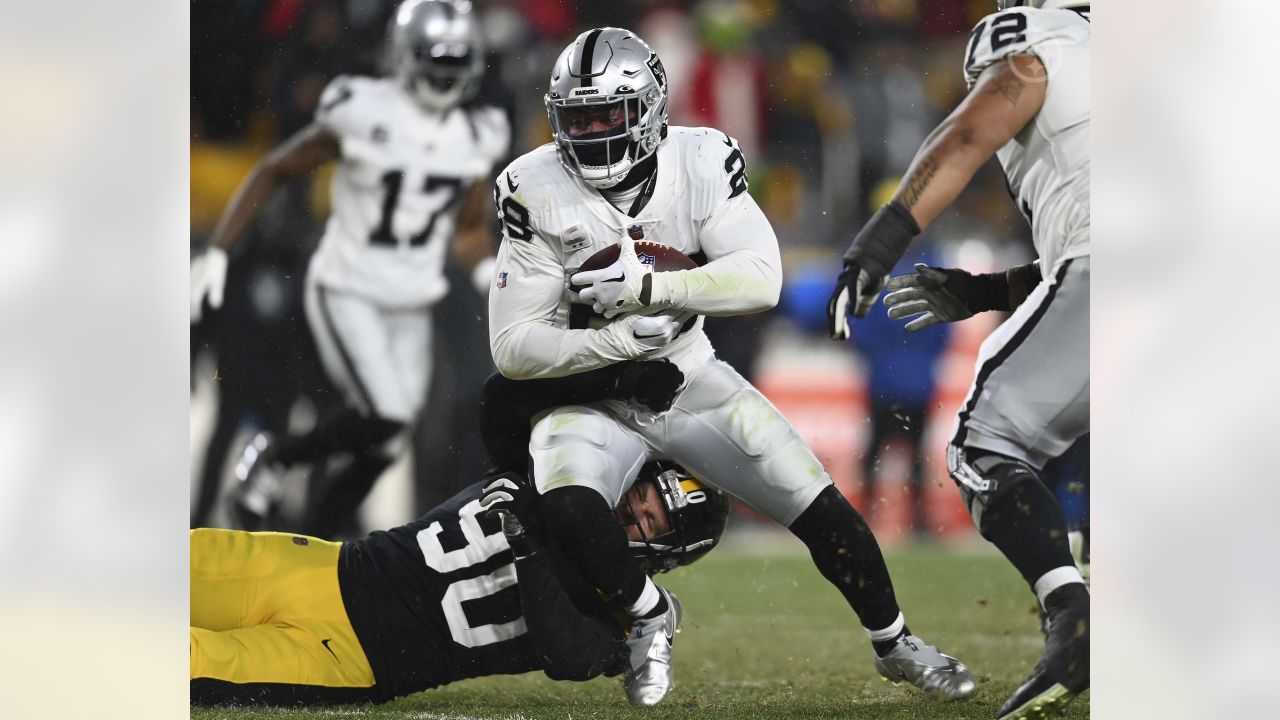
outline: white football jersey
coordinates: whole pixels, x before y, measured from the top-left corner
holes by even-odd
[[[488,179],[494,165],[508,153],[511,132],[505,114],[495,107],[455,108],[441,115],[423,110],[394,79],[341,76],[331,82],[321,96],[315,121],[333,133],[341,143],[341,158],[331,183],[331,212],[320,245],[311,261],[311,272],[324,287],[358,294],[390,307],[430,306],[449,291],[443,272],[459,206],[473,183]]]
[[[490,290],[490,336],[496,364],[510,377],[558,377],[627,359],[612,348],[599,346],[592,331],[608,323],[587,304],[575,303],[568,279],[587,258],[627,236],[672,246],[705,266],[685,272],[686,304],[702,313],[731,315],[761,309],[744,307],[748,298],[766,296],[781,284],[779,250],[771,226],[747,191],[746,163],[736,141],[715,129],[670,127],[657,153],[657,175],[649,202],[633,217],[616,208],[599,193],[563,168],[553,144],[544,145],[517,159],[496,178],[495,201],[504,236],[497,260],[495,287]],[[645,359],[668,358],[682,367],[687,377],[693,368],[715,357],[699,316],[674,342]],[[530,329],[556,328],[557,333],[533,333]]]
[[[1031,225],[1043,276],[1052,277],[1055,267],[1065,260],[1090,254],[1090,24],[1087,10],[1013,8],[988,16],[974,28],[967,46],[964,72],[971,88],[985,68],[1007,56],[1024,53],[1037,55],[1048,70],[1048,86],[1042,108],[1024,130],[997,152],[1015,202]]]

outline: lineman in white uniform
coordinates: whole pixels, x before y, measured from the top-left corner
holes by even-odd
[[[349,482],[336,484],[343,490],[322,505],[308,531],[327,536],[332,524],[351,512],[402,446],[406,428],[419,414],[431,373],[432,345],[431,308],[449,291],[443,272],[450,240],[460,265],[474,272],[478,287],[486,292],[492,276],[492,247],[487,224],[488,178],[495,164],[507,155],[511,132],[504,112],[494,107],[463,105],[477,90],[484,66],[477,21],[465,0],[408,0],[398,10],[390,26],[388,52],[392,73],[389,77],[338,76],[322,93],[314,121],[260,163],[233,200],[214,233],[211,250],[193,264],[192,313],[197,318],[206,294],[212,307],[220,305],[227,251],[280,181],[310,172],[329,160],[339,161],[331,185],[332,211],[307,273],[304,306],[325,370],[346,398],[350,411],[300,438],[256,439],[238,470],[243,480],[233,498],[243,524],[259,524],[274,503],[280,468],[346,451],[356,456]]]
[[[625,540],[607,510],[635,481],[638,469],[650,458],[669,458],[785,526],[805,542],[823,574],[843,592],[872,638],[879,670],[896,681],[906,679],[940,700],[964,697],[974,690],[972,674],[961,664],[909,634],[877,544],[863,520],[834,487],[826,471],[777,409],[728,365],[716,359],[698,316],[758,313],[776,304],[781,284],[779,249],[770,224],[747,191],[746,163],[736,141],[715,129],[666,126],[666,77],[659,59],[640,38],[621,28],[600,28],[582,33],[556,61],[546,101],[555,141],[520,157],[496,178],[495,199],[503,231],[495,287],[490,293],[490,339],[495,362],[501,374],[514,379],[559,377],[635,358],[670,360],[682,370],[687,382],[670,411],[654,415],[633,402],[611,401],[555,408],[536,422],[531,441],[532,475],[562,550],[597,586],[624,599],[636,621],[626,687],[632,704],[653,705],[671,688],[670,636],[679,620],[678,604],[627,558]],[[695,270],[646,274],[631,243],[641,238],[666,244],[705,263]],[[620,262],[597,272],[575,272],[585,259],[621,240]]]
[[[884,285],[885,275],[912,239],[953,201],[982,163],[995,153],[1004,168],[1013,197],[1031,226],[1038,261],[1006,272],[976,276],[959,269],[917,266],[917,274],[890,279],[885,303],[893,319],[907,318],[906,330],[914,331],[992,309],[1014,312],[983,344],[978,358],[976,378],[958,418],[958,427],[948,451],[948,466],[982,534],[1000,548],[1027,580],[1049,617],[1050,627],[1041,663],[1001,709],[999,718],[1059,717],[1063,705],[1088,686],[1089,595],[1070,553],[1066,523],[1055,499],[1038,476],[1046,461],[1060,454],[1089,429],[1090,31],[1088,3],[1057,0],[1002,0],[997,12],[976,25],[966,49],[965,72],[972,92],[919,150],[893,201],[878,212],[853,241],[829,307],[833,338],[847,337],[846,309],[852,304],[855,317],[863,317]]]

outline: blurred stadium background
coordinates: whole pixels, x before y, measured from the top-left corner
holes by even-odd
[[[721,356],[754,382],[793,422],[886,545],[916,534],[963,540],[974,530],[946,473],[943,447],[972,376],[977,346],[999,319],[988,314],[940,331],[908,336],[877,307],[872,320],[855,324],[853,342],[837,345],[824,336],[825,303],[843,251],[863,220],[889,197],[919,144],[964,93],[961,60],[969,29],[994,8],[993,0],[709,0],[687,3],[652,1],[473,0],[483,19],[490,54],[482,97],[508,109],[515,129],[512,158],[550,140],[542,98],[552,60],[583,29],[601,25],[627,26],[649,42],[664,60],[671,84],[670,123],[719,127],[739,140],[748,161],[750,190],[771,220],[782,246],[786,283],[780,306],[759,316],[708,319],[707,329]],[[287,426],[300,431],[337,398],[319,369],[302,312],[302,278],[328,212],[328,171],[280,191],[232,256],[225,307],[192,329],[192,526],[227,524],[219,497],[231,482],[235,460],[254,431]],[[202,250],[218,216],[259,157],[310,120],[322,87],[336,74],[377,74],[381,43],[396,0],[194,0],[191,4],[191,240],[193,254]],[[478,389],[493,367],[489,356],[484,302],[454,268],[451,294],[436,309],[436,376],[414,438],[412,458],[388,470],[361,514],[365,530],[405,522],[479,477],[485,466],[476,423]],[[919,261],[983,270],[1026,262],[1031,256],[1030,231],[1009,200],[999,168],[992,162],[905,259],[899,273]],[[1061,494],[1070,515],[1080,515],[1086,502],[1075,483],[1086,460],[1068,469]],[[306,502],[296,481],[291,503]],[[743,509],[737,525],[755,520]]]

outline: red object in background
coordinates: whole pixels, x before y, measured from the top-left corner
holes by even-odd
[[[262,27],[267,36],[275,41],[286,37],[297,22],[304,9],[312,0],[275,0],[265,12],[262,19]]]
[[[889,544],[909,538],[911,527],[910,461],[904,448],[893,448],[881,458],[875,513],[868,513],[862,502],[863,453],[868,452],[869,418],[867,391],[858,374],[839,364],[828,367],[789,367],[780,363],[766,363],[757,374],[756,386],[782,412],[824,465],[839,490],[862,514],[871,516],[870,524],[880,542]],[[946,447],[954,431],[955,418],[973,379],[978,348],[996,324],[994,317],[982,316],[954,326],[950,342],[936,369],[938,381],[926,426],[923,499],[929,534],[943,539],[970,536],[975,531],[968,513],[946,469]]]
[[[568,42],[572,38],[579,23],[579,17],[576,5],[558,0],[524,0],[517,5],[520,13],[527,21],[536,34],[547,40]]]

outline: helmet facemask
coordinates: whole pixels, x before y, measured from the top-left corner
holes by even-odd
[[[594,187],[601,189],[611,188],[624,180],[631,168],[655,153],[661,139],[660,124],[665,124],[665,96],[653,90],[643,98],[633,92],[601,96],[582,96],[563,99],[548,97],[546,102],[552,131],[562,162],[572,172]],[[664,117],[663,123],[653,123],[657,117]]]
[[[401,75],[410,91],[419,103],[430,109],[440,111],[457,105],[472,95],[479,78],[474,69],[476,63],[472,55],[475,50],[462,44],[438,43],[430,47],[417,46],[411,49],[410,56],[411,64]]]
[[[670,530],[650,538],[646,536],[642,524],[635,523],[640,535],[640,541],[629,541],[629,548],[650,574],[665,572],[691,563],[705,555],[718,543],[727,523],[729,502],[719,492],[705,486],[674,468],[660,469],[650,478],[642,481],[653,482],[657,487],[670,523]],[[632,518],[637,516],[630,506],[630,495],[624,495],[623,501],[627,504]]]

